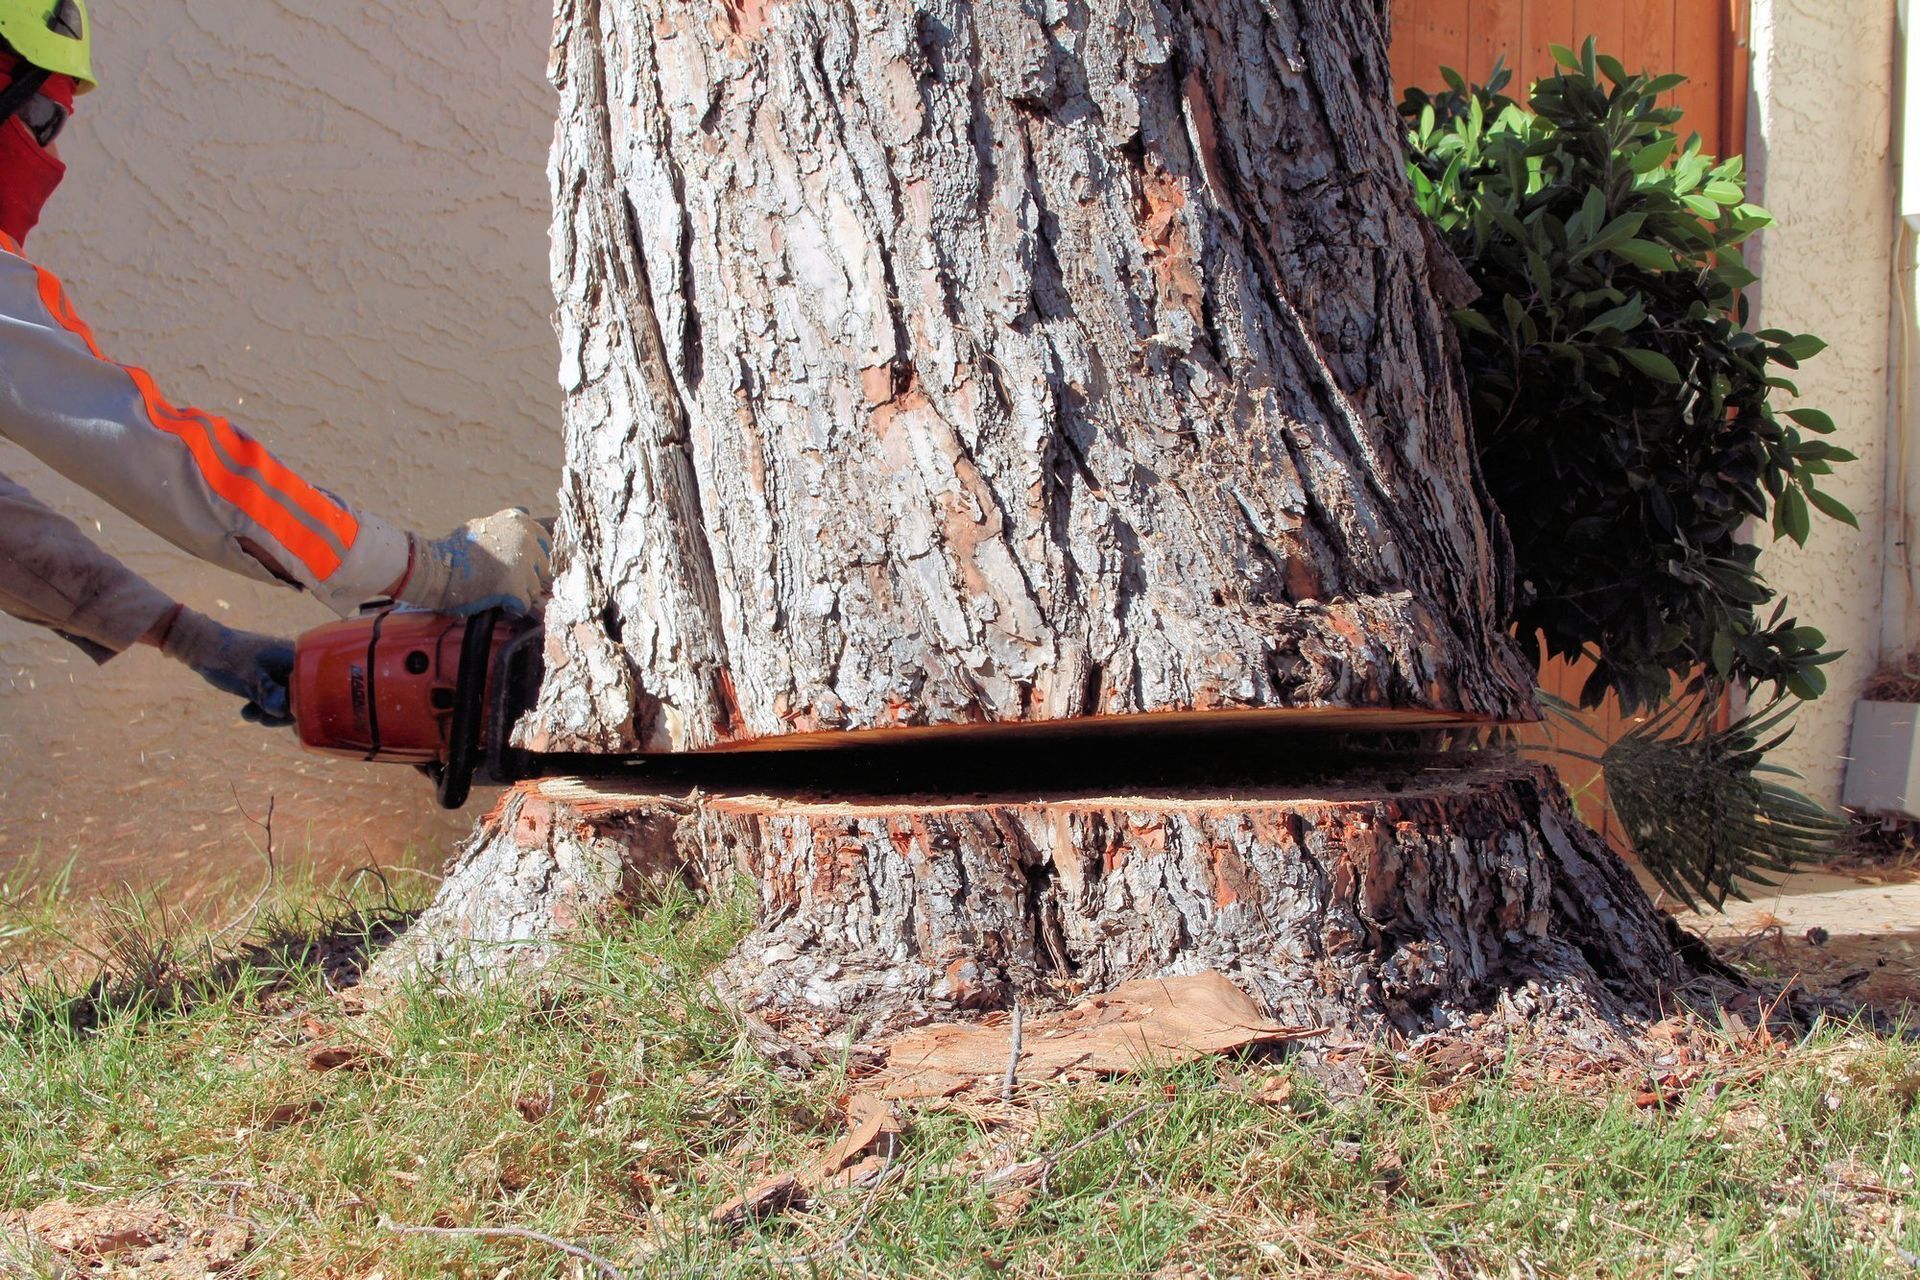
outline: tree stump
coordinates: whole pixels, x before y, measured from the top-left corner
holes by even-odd
[[[738,881],[758,896],[759,925],[723,970],[720,987],[743,1004],[823,1036],[854,1023],[864,1032],[947,1014],[1107,989],[1130,979],[1217,970],[1228,975],[1276,1019],[1362,1033],[1443,1027],[1529,985],[1585,1018],[1647,1009],[1691,976],[1672,929],[1609,848],[1580,823],[1546,767],[1477,755],[1429,763],[1417,771],[1352,769],[1341,783],[1204,787],[1185,782],[1043,794],[938,795],[719,786],[694,791],[566,778],[521,784],[492,813],[387,970],[425,968],[466,981],[540,962],[542,945],[681,881],[701,892],[725,892]]]

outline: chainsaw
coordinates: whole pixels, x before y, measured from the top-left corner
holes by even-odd
[[[737,741],[696,753],[542,753],[514,746],[513,728],[537,697],[544,670],[544,630],[539,620],[494,610],[460,618],[389,605],[300,636],[290,685],[291,711],[300,743],[311,751],[360,760],[414,765],[431,779],[440,805],[462,808],[476,783],[505,785],[548,775],[644,777],[660,786],[782,785],[893,794],[949,795],[960,778],[970,794],[1002,785],[1030,788],[1041,777],[1054,790],[1141,785],[1176,785],[1350,777],[1390,756],[1433,749],[1402,734],[1346,733],[1351,726],[1310,721],[1287,728],[1224,728],[1218,714],[1098,718],[1039,725],[970,725],[959,738],[932,728],[807,735],[806,750],[785,750],[782,739]],[[1429,715],[1416,729],[1474,728],[1477,721]],[[776,767],[762,751],[781,755]]]
[[[538,758],[511,745],[512,727],[536,698],[543,670],[543,631],[539,621],[495,609],[460,618],[400,607],[384,607],[348,620],[316,628],[299,637],[290,688],[291,713],[302,747],[329,755],[416,766],[433,781],[438,804],[451,809],[465,805],[474,782],[510,784],[542,772]]]

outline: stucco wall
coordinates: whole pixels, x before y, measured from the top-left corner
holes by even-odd
[[[230,415],[316,481],[370,508],[436,533],[465,517],[515,502],[550,511],[560,456],[546,245],[548,206],[544,170],[555,107],[543,76],[551,23],[547,6],[503,0],[95,0],[101,81],[61,143],[71,173],[29,246],[35,259],[62,276],[110,355],[150,368],[172,397]],[[236,797],[258,816],[274,796],[279,848],[342,862],[463,833],[471,820],[438,816],[416,774],[301,756],[288,736],[242,725],[233,703],[144,648],[99,669],[45,634],[0,616],[0,869],[25,852],[52,859],[76,850],[94,874],[175,875],[208,856],[242,857],[254,832],[236,811]],[[82,522],[101,521],[101,542],[180,598],[235,624],[291,633],[329,617],[311,599],[244,581],[192,561],[2,443],[0,467]]]
[[[1817,517],[1807,548],[1771,543],[1761,562],[1769,580],[1786,592],[1803,622],[1820,627],[1847,656],[1829,669],[1830,693],[1801,714],[1798,732],[1775,759],[1804,773],[1811,794],[1837,804],[1853,701],[1878,658],[1880,644],[1885,470],[1888,439],[1894,179],[1891,145],[1895,0],[1754,0],[1749,161],[1761,176],[1760,197],[1780,223],[1763,235],[1756,263],[1761,274],[1760,323],[1820,335],[1831,347],[1796,375],[1807,403],[1829,410],[1839,426],[1839,442],[1860,456],[1827,486],[1859,515],[1860,533]]]

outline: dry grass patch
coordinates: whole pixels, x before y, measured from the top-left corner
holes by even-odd
[[[368,933],[393,903],[381,894],[294,913],[267,911],[235,954],[151,988],[15,986],[0,1027],[0,1268],[28,1276],[87,1274],[105,1255],[33,1226],[33,1213],[117,1211],[166,1215],[164,1247],[205,1249],[217,1274],[367,1280],[374,1276],[981,1276],[1894,1276],[1919,1264],[1920,1046],[1846,1023],[1787,1039],[1755,1021],[1674,1019],[1652,1030],[1640,1059],[1568,1056],[1504,1041],[1492,1055],[1470,1037],[1386,1050],[1332,1049],[1315,1071],[1272,1047],[1104,1081],[1017,1085],[870,1108],[875,1057],[855,1044],[808,1066],[785,1064],[767,1032],[712,1000],[703,978],[747,925],[746,904],[669,903],[571,949],[546,990],[457,999],[423,986],[363,1000],[340,959],[341,920]],[[111,1265],[145,1275],[135,1249]]]

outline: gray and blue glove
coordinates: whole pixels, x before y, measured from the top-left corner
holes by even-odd
[[[468,615],[498,607],[517,614],[529,614],[544,601],[551,588],[551,539],[546,529],[522,508],[512,508],[461,525],[444,538],[429,541],[414,539],[412,567],[395,595],[399,601],[443,614]]]
[[[292,725],[289,688],[295,656],[295,644],[282,638],[231,629],[191,609],[180,607],[160,645],[163,654],[183,663],[217,689],[245,700],[242,717],[251,722],[274,727]]]

